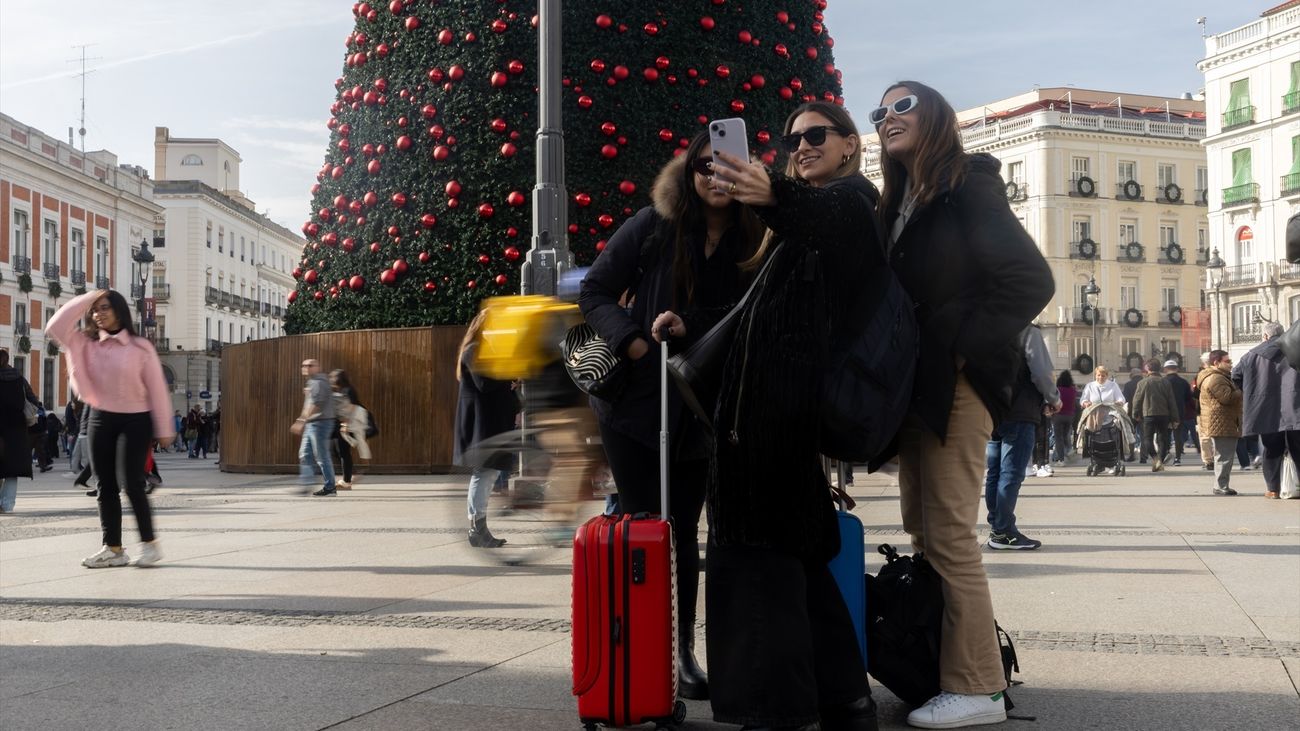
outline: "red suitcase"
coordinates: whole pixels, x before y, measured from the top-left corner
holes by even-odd
[[[594,517],[579,528],[575,541],[573,567],[573,692],[578,698],[579,719],[589,731],[600,725],[621,726],[649,723],[664,727],[681,723],[685,718],[685,705],[677,699],[677,631],[674,539],[670,524],[659,515],[605,516]],[[663,514],[667,515],[667,345],[662,346],[661,385],[664,395],[660,440],[661,498]]]

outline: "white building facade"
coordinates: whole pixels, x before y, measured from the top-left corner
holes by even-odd
[[[1204,74],[1208,133],[1204,141],[1209,169],[1209,223],[1211,248],[1219,252],[1225,267],[1210,270],[1205,281],[1214,314],[1213,344],[1237,357],[1261,341],[1263,322],[1276,321],[1286,326],[1300,318],[1300,266],[1285,262],[1285,221],[1300,209],[1300,2],[1291,1],[1265,11],[1258,20],[1234,30],[1206,38],[1206,56],[1197,66]]]
[[[1036,242],[1052,270],[1056,295],[1037,319],[1058,370],[1075,369],[1077,379],[1103,364],[1116,376],[1151,358],[1180,360],[1185,371],[1194,368],[1195,333],[1208,240],[1204,194],[1207,172],[1201,140],[1205,133],[1203,103],[1194,100],[1047,87],[959,113],[966,151],[990,153],[1000,161],[1010,208]],[[867,175],[879,181],[877,155],[868,154]],[[1101,291],[1088,295],[1090,282]]]
[[[139,286],[138,271],[132,256],[162,228],[162,209],[154,200],[154,183],[142,167],[118,164],[117,157],[107,150],[84,153],[67,143],[0,113],[0,348],[8,350],[12,362],[25,376],[40,399],[60,413],[71,396],[65,364],[55,344],[46,337],[43,327],[55,310],[74,295],[94,288],[113,288],[127,294]]]
[[[155,129],[155,200],[165,208],[165,228],[154,249],[152,292],[156,302],[159,351],[168,353],[163,362],[177,378],[174,402],[178,410],[197,405],[208,410],[218,407],[220,395],[220,357],[221,345],[282,336],[288,294],[296,284],[290,273],[306,242],[259,212],[239,190],[239,154],[219,139],[173,138],[165,127]]]

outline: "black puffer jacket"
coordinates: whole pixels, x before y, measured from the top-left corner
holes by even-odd
[[[827,482],[819,460],[820,400],[829,338],[841,330],[855,325],[868,314],[857,303],[860,294],[881,291],[881,277],[888,274],[874,214],[877,192],[866,178],[856,174],[817,188],[780,176],[773,176],[774,207],[755,209],[779,242],[770,268],[747,303],[726,363],[715,424],[717,436],[707,493],[711,540],[714,544],[774,547],[810,561],[827,561],[838,550],[839,538]]]
[[[25,402],[36,403],[35,397],[24,377],[13,367],[0,368],[0,477],[32,477],[31,443],[29,439],[29,431],[24,414]]]
[[[1010,210],[996,158],[981,153],[972,156],[967,175],[959,188],[941,193],[932,202],[916,210],[890,251],[890,263],[916,306],[921,339],[912,408],[935,434],[945,438],[958,374],[957,359],[963,360],[966,375],[988,409],[995,424],[1003,420],[1011,405],[1013,387],[1022,359],[1016,336],[1046,307],[1055,290],[1052,273],[1036,245]],[[894,220],[884,221],[886,231],[892,230]]]

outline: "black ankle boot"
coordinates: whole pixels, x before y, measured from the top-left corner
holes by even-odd
[[[478,548],[496,548],[505,544],[507,540],[495,538],[488,529],[485,518],[472,519],[470,529],[468,535],[469,544],[473,547]]]
[[[878,722],[876,716],[876,704],[869,693],[847,704],[822,709],[820,713],[822,729],[826,731],[878,731]]]
[[[705,673],[696,662],[693,651],[694,642],[693,621],[690,629],[683,629],[679,638],[678,653],[679,680],[678,693],[680,697],[692,700],[709,700],[708,680]]]

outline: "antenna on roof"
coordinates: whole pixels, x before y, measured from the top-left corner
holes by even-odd
[[[93,44],[85,44],[71,47],[80,50],[80,57],[68,60],[67,63],[80,63],[81,71],[75,75],[81,78],[81,103],[80,124],[78,129],[81,145],[81,152],[85,153],[85,140],[86,130],[85,125],[86,77],[95,71],[86,69],[86,61],[102,60],[102,57],[87,58],[85,50]]]
[[[1196,23],[1200,26],[1201,30],[1201,37],[1206,38],[1208,34],[1206,28],[1207,16],[1201,16],[1196,19]]]

